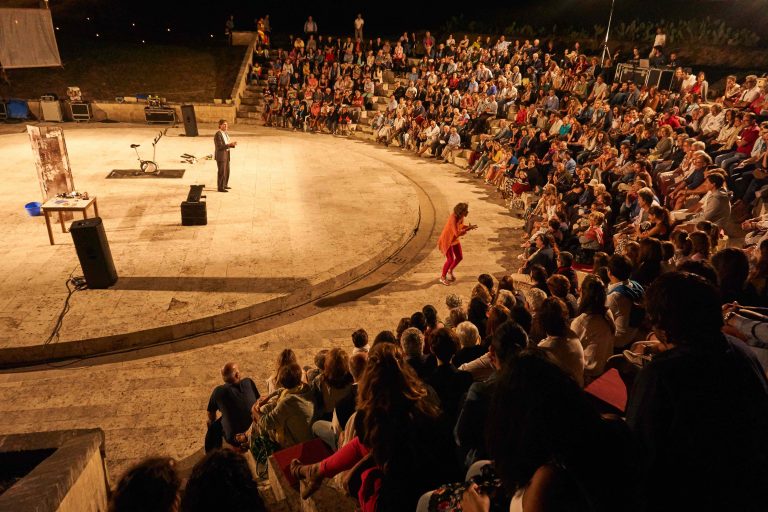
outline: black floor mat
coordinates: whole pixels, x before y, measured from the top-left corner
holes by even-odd
[[[161,169],[156,173],[145,173],[137,169],[114,169],[107,175],[107,179],[132,179],[136,178],[140,179],[147,178],[183,178],[186,169]]]

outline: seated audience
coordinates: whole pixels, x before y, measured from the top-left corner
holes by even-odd
[[[475,360],[484,354],[488,349],[481,345],[481,338],[474,324],[468,321],[464,321],[457,325],[454,329],[459,341],[459,349],[453,358],[452,363],[458,367]]]
[[[585,364],[584,369],[585,381],[589,382],[603,373],[607,361],[613,354],[616,328],[612,313],[606,305],[606,290],[604,285],[598,277],[593,275],[587,275],[582,283],[578,309],[579,314],[571,323],[571,329],[577,336],[583,348]]]
[[[264,504],[245,458],[239,454],[229,450],[217,450],[208,454],[192,468],[192,472],[186,485],[181,505],[181,512],[206,512],[214,510],[225,510],[233,512],[266,512],[267,508]]]
[[[351,490],[363,512],[372,512],[376,510],[414,510],[419,497],[425,491],[436,487],[442,482],[455,480],[459,472],[454,460],[450,431],[442,419],[439,405],[432,401],[426,387],[405,362],[399,347],[383,342],[371,348],[360,385],[357,418],[359,435],[333,455],[317,464],[303,465],[298,461],[291,462],[291,471],[296,477],[308,481],[302,496],[306,498],[318,488],[323,479],[351,469],[362,462],[363,466],[357,468],[358,480]]]
[[[492,393],[495,387],[498,373],[514,354],[524,349],[528,344],[528,338],[524,330],[512,321],[508,321],[497,329],[490,346],[488,354],[494,371],[488,379],[480,382],[475,382],[470,386],[465,400],[461,408],[454,430],[456,443],[467,467],[476,461],[487,458],[488,454],[485,441],[485,425]]]
[[[640,485],[643,510],[757,510],[768,500],[768,445],[765,441],[765,433],[768,428],[768,381],[754,355],[742,343],[725,338],[721,332],[723,325],[720,296],[715,288],[697,275],[673,272],[659,277],[648,290],[645,303],[655,333],[664,349],[642,368],[631,391],[627,408],[627,421],[640,443]],[[675,479],[658,478],[663,474],[675,474]]]
[[[584,384],[584,352],[580,341],[570,329],[567,309],[562,300],[556,297],[548,297],[543,303],[537,318],[546,337],[538,343],[539,347],[545,349],[556,363],[582,387]]]
[[[433,354],[426,355],[423,353],[424,337],[421,331],[416,328],[412,327],[405,330],[402,335],[400,344],[407,363],[421,380],[426,381],[435,369],[437,365]]]
[[[265,436],[282,448],[289,447],[312,439],[311,423],[314,411],[313,402],[313,392],[310,386],[302,381],[302,368],[296,363],[290,363],[280,369],[277,380],[280,390],[276,398],[260,407],[256,404],[252,409],[253,424],[251,428],[251,439],[256,436]]]
[[[252,379],[241,376],[237,363],[230,362],[225,364],[221,370],[221,374],[224,384],[217,386],[213,391],[208,402],[207,413],[208,427],[205,440],[205,452],[221,448],[224,440],[232,446],[237,446],[237,442],[234,436],[247,430],[251,422],[251,409],[260,397],[259,393]],[[220,415],[217,419],[217,411]]]
[[[468,372],[458,370],[452,360],[457,351],[459,343],[458,338],[449,328],[439,328],[433,336],[433,344],[431,349],[437,361],[437,367],[427,379],[427,383],[434,389],[438,396],[444,416],[449,425],[454,425],[466,393],[473,380],[472,375]]]

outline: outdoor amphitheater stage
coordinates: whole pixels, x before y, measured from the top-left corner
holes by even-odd
[[[171,128],[157,146],[157,161],[161,169],[186,169],[182,179],[106,179],[111,170],[139,167],[130,143],[141,144],[142,158],[151,155],[151,141],[161,128],[135,125],[65,126],[64,131],[76,190],[96,197],[119,279],[110,289],[75,291],[57,337],[46,344],[69,293],[65,284],[70,275],[82,275],[72,238],[53,222],[55,244],[50,246],[43,216],[29,218],[23,205],[41,198],[30,142],[23,125],[4,127],[0,140],[0,165],[5,185],[0,192],[4,242],[0,246],[0,366],[14,366],[126,350],[174,341],[252,323],[339,290],[384,264],[410,240],[421,221],[419,189],[402,173],[377,157],[353,149],[362,143],[321,136],[251,127],[247,133],[230,130],[231,138],[239,143],[232,153],[230,193],[216,192],[216,162],[201,158],[213,153],[214,126],[202,126],[198,138],[184,137],[183,128]],[[192,184],[206,184],[208,225],[181,226],[180,207]],[[200,158],[195,164],[179,163],[184,152]]]

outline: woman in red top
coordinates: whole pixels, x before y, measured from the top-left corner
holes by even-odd
[[[463,222],[468,213],[468,203],[458,203],[454,208],[453,212],[448,219],[438,241],[438,246],[440,250],[446,257],[446,261],[443,267],[440,282],[445,285],[449,285],[449,281],[455,281],[455,277],[453,271],[463,258],[463,256],[459,238],[478,226],[472,224],[465,226]]]

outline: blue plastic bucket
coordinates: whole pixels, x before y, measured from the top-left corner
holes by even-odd
[[[31,203],[27,203],[24,207],[27,212],[29,216],[37,216],[41,215],[41,203],[39,202],[29,202]]]

